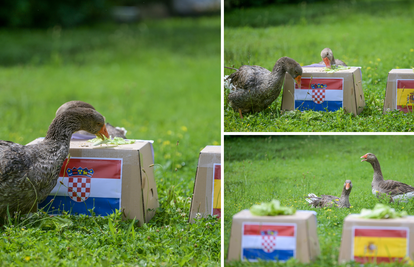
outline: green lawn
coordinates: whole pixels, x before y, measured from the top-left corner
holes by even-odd
[[[39,220],[33,224],[13,222],[0,229],[0,261],[2,265],[63,266],[114,266],[130,265],[169,266],[219,265],[221,256],[220,245],[220,224],[214,219],[203,220],[191,226],[187,223],[189,211],[189,198],[192,194],[199,153],[207,145],[221,145],[220,100],[220,17],[146,21],[131,25],[99,25],[92,27],[69,29],[56,28],[44,30],[0,30],[0,115],[2,126],[0,130],[0,139],[26,144],[34,139],[45,135],[58,107],[69,100],[81,100],[91,103],[113,125],[126,127],[128,138],[154,140],[155,162],[155,174],[160,204],[160,208],[152,221],[142,227],[130,228],[131,221],[121,222],[118,215],[108,219],[64,216],[70,223],[61,230],[49,225],[41,225]]]
[[[342,1],[330,4],[307,4],[234,10],[225,14],[224,66],[258,65],[271,70],[278,58],[285,56],[291,57],[303,66],[322,61],[319,54],[323,48],[329,47],[333,50],[335,57],[344,61],[350,66],[362,66],[362,81],[366,105],[364,110],[360,115],[355,117],[340,110],[332,113],[311,111],[305,112],[284,113],[280,111],[282,99],[281,95],[268,109],[259,113],[247,115],[242,119],[228,105],[225,96],[224,117],[224,132],[259,132],[346,131],[350,132],[359,131],[369,132],[376,131],[393,131],[402,132],[413,131],[412,124],[414,115],[395,112],[386,115],[382,114],[388,72],[394,68],[414,68],[414,47],[411,37],[414,7],[414,2],[389,1],[385,2]],[[234,71],[225,69],[225,76]]]
[[[276,199],[281,200],[281,205],[294,207],[298,210],[313,210],[317,211],[318,229],[318,234],[321,250],[321,255],[313,264],[300,264],[292,260],[287,264],[278,264],[278,266],[337,266],[342,230],[343,220],[349,213],[359,213],[362,208],[373,208],[379,201],[371,192],[371,185],[373,174],[373,169],[369,163],[361,161],[360,157],[369,152],[373,153],[378,157],[384,178],[396,180],[413,185],[413,178],[414,167],[411,163],[414,153],[411,148],[414,138],[410,136],[312,136],[226,136],[225,141],[225,171],[224,190],[225,200],[224,233],[225,259],[227,255],[233,215],[244,209],[249,209],[252,205]],[[350,179],[354,185],[350,197],[351,209],[322,209],[310,208],[304,198],[308,193],[335,195],[340,196],[345,179]],[[406,210],[410,216],[414,213],[414,200],[408,203],[388,204],[398,211]],[[235,266],[250,265],[246,263],[234,262],[228,265]],[[359,264],[344,264],[340,266],[359,266]]]

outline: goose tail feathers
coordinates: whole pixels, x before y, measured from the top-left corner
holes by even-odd
[[[235,68],[224,66],[224,68],[230,69],[238,71],[238,70],[239,69]]]
[[[314,193],[309,193],[305,200],[310,204],[314,204],[312,203],[316,201],[319,199]]]

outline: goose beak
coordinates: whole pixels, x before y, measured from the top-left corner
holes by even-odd
[[[362,158],[361,162],[366,161],[367,161],[367,154],[364,154],[366,155],[359,157]]]
[[[329,59],[327,58],[329,57],[325,57],[324,59],[323,57],[323,60],[327,68],[331,68],[331,64]]]
[[[350,183],[346,183],[345,189],[348,190],[349,190],[350,187]]]
[[[108,138],[109,138],[109,136],[105,123],[96,135],[103,140],[104,140],[104,136]]]
[[[299,89],[301,88],[301,75],[300,75],[296,77],[295,80],[297,84]]]

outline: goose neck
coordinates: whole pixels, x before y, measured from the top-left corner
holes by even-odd
[[[350,194],[349,190],[343,190],[343,193],[342,191],[341,197],[339,201],[341,204],[341,206],[349,207],[350,205],[349,198],[349,194]]]
[[[373,168],[374,172],[374,178],[373,176],[374,181],[382,181],[384,180],[380,166],[379,162],[376,158],[373,162],[370,162]]]
[[[79,120],[75,118],[67,117],[59,115],[54,119],[49,127],[48,131],[46,135],[45,140],[65,141],[69,142],[71,137],[74,132],[80,130],[81,126],[81,124]]]
[[[271,73],[273,75],[279,75],[283,74],[282,75],[286,73],[286,67],[284,61],[281,59],[277,61],[274,66]]]

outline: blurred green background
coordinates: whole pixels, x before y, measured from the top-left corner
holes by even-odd
[[[2,123],[0,130],[0,138],[21,143],[27,143],[37,137],[44,136],[57,108],[62,104],[71,100],[82,100],[90,103],[105,116],[111,124],[124,127],[128,130],[127,137],[140,139],[169,140],[174,144],[180,139],[182,145],[190,146],[193,152],[192,159],[204,145],[220,143],[220,21],[218,17],[206,17],[202,18],[174,18],[141,22],[134,24],[107,24],[66,29],[57,26],[46,29],[0,29],[0,95],[0,108]],[[187,137],[184,143],[184,133]]]
[[[220,0],[154,0],[150,1],[130,0],[92,0],[88,1],[74,0],[62,0],[58,1],[48,0],[4,0],[0,2],[0,27],[40,27],[44,28],[59,25],[63,27],[70,27],[88,24],[95,24],[114,19],[120,22],[129,22],[147,18],[162,18],[179,15],[190,16],[198,16],[208,14],[220,14]]]

